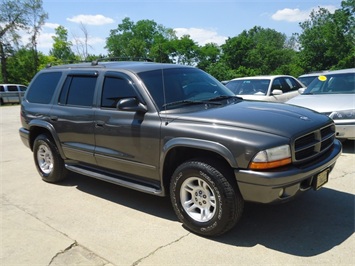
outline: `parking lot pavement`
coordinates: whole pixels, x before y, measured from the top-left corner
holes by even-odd
[[[280,205],[268,205],[246,204],[244,215],[236,227],[226,235],[210,239],[197,236],[185,230],[177,220],[168,199],[152,196],[72,173],[67,180],[60,184],[50,184],[42,181],[35,168],[31,151],[22,144],[18,134],[20,123],[19,106],[1,106],[0,111],[0,124],[1,232],[0,265],[165,265],[253,265],[258,264],[271,265],[355,265],[354,253],[355,241],[354,232],[355,156],[354,141],[345,142],[343,153],[337,163],[328,183],[318,191],[311,191],[288,203]]]

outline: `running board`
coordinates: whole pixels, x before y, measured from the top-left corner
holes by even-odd
[[[94,172],[87,169],[83,169],[83,168],[72,165],[65,164],[65,167],[69,170],[73,172],[77,173],[97,179],[115,184],[121,186],[129,188],[146,193],[159,196],[164,196],[163,191],[158,189],[133,182],[117,178],[101,173]]]

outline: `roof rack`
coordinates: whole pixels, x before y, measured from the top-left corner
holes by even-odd
[[[104,61],[141,61],[148,62],[152,62],[154,61],[148,58],[142,57],[107,57],[105,58],[99,58],[91,62],[91,65],[94,66],[98,65],[99,62]]]
[[[70,60],[58,62],[52,62],[47,64],[46,67],[46,68],[50,68],[53,66],[55,66],[65,64],[85,63],[90,63],[91,61],[91,66],[97,66],[99,62],[108,61],[136,61],[153,62],[153,60],[149,58],[143,57],[105,57],[101,58],[98,58],[92,61],[86,60]]]

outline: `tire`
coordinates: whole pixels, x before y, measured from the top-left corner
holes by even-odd
[[[242,214],[244,206],[244,201],[240,193],[236,183],[230,173],[223,170],[222,165],[212,163],[202,160],[192,160],[181,164],[174,172],[170,185],[170,194],[173,207],[176,214],[179,219],[187,229],[199,235],[206,236],[217,236],[225,233],[236,225]]]
[[[63,180],[67,175],[67,169],[65,168],[64,161],[61,157],[59,153],[57,148],[53,142],[47,135],[41,134],[36,138],[34,142],[33,151],[34,159],[37,170],[41,176],[44,181],[52,183],[56,183]]]

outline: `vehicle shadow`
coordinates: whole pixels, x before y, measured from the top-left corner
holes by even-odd
[[[347,140],[342,143],[343,147],[343,153],[354,154],[355,154],[355,141],[353,140]]]
[[[116,185],[89,177],[71,172],[70,171],[67,179],[57,185],[66,186],[73,186],[81,191],[100,198],[143,212],[172,221],[176,221],[178,220],[171,206],[170,199],[169,197],[161,197],[144,193]]]
[[[354,232],[354,195],[326,188],[323,188],[315,193],[309,192],[291,202],[279,205],[270,205],[246,204],[244,213],[241,220],[233,230],[228,234],[215,239],[217,241],[234,246],[251,247],[259,244],[271,249],[281,252],[298,256],[302,256],[306,257],[313,256],[323,253],[339,245],[351,236]]]
[[[209,240],[225,244],[242,247],[252,247],[256,245],[261,245],[280,252],[304,257],[313,256],[323,253],[335,247],[348,239],[354,232],[355,203],[353,194],[346,193],[327,188],[323,188],[316,192],[310,191],[298,198],[285,204],[269,205],[246,203],[243,215],[236,227],[226,234],[219,237],[211,238]],[[60,185],[74,186],[81,191],[136,210],[172,221],[178,221],[172,208],[168,197],[163,198],[143,193],[84,176],[72,172],[68,179]]]

